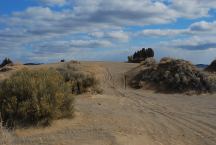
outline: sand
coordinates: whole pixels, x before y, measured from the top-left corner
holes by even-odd
[[[15,138],[14,143],[17,145],[216,145],[216,95],[207,94],[190,96],[182,94],[160,94],[150,90],[139,89],[139,90],[132,89],[127,85],[125,89],[125,82],[124,78],[125,73],[138,66],[135,64],[120,63],[106,62],[81,62],[80,68],[85,68],[85,70],[94,73],[101,82],[101,86],[104,90],[104,93],[100,95],[87,94],[76,96],[75,110],[75,117],[72,119],[66,119],[55,121],[52,126],[45,128],[39,128],[17,129],[14,134]],[[50,67],[48,64],[41,67]],[[55,66],[53,63],[51,66]]]

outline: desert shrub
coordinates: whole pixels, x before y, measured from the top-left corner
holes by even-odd
[[[198,70],[194,65],[187,61],[178,59],[166,58],[162,58],[159,64],[153,66],[143,70],[139,75],[140,81],[142,81],[150,83],[154,85],[157,89],[166,91],[175,92],[185,92],[189,91],[204,92],[210,91],[213,83],[215,83],[216,82],[211,83],[209,80],[208,75]]]
[[[214,74],[209,74],[208,76],[208,80],[209,84],[210,92],[216,92],[216,75]]]
[[[8,79],[2,82],[0,86],[1,91],[0,94],[0,110],[4,124],[10,127],[20,126],[37,125],[46,125],[50,124],[52,120],[57,119],[64,117],[71,117],[73,109],[73,98],[70,93],[69,87],[64,81],[63,77],[55,70],[47,70],[43,69],[39,70],[32,70],[24,69],[14,74]]]
[[[0,66],[1,67],[3,67],[9,64],[13,64],[13,63],[9,58],[5,58],[2,62]]]
[[[66,83],[69,83],[71,87],[71,92],[74,94],[81,94],[86,92],[90,90],[99,93],[100,91],[100,89],[98,89],[98,82],[94,76],[95,75],[83,73],[78,70],[69,63],[63,67],[58,69],[58,70],[63,77]]]
[[[216,72],[216,60],[212,61],[210,65],[206,68],[206,71],[215,72]]]
[[[152,67],[157,65],[157,64],[156,60],[152,57],[148,58],[146,58],[146,60],[141,62],[141,66],[142,65],[146,67]]]

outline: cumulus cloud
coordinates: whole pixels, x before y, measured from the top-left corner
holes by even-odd
[[[154,37],[169,36],[174,36],[182,34],[187,34],[188,32],[187,30],[183,30],[173,29],[175,30],[169,29],[164,29],[166,30],[158,29],[146,29],[148,30],[144,30],[142,31],[137,33],[136,35],[141,36],[147,36],[152,37],[150,36]]]
[[[55,5],[62,6],[66,4],[66,0],[38,0],[42,3],[43,3],[47,5],[54,6]]]
[[[109,33],[108,32],[108,36],[112,38],[112,39],[116,39],[122,41],[128,41],[129,37],[128,34],[122,31],[114,31]]]
[[[203,50],[214,49],[212,48],[216,49],[216,45],[215,38],[211,37],[213,38],[205,38],[197,36],[195,36],[193,37],[185,40],[185,39],[174,40],[170,42],[169,41],[169,46],[174,46],[172,47],[178,48],[190,50]]]
[[[128,27],[144,27],[148,25],[175,23],[180,18],[188,18],[192,19],[205,17],[209,17],[209,10],[216,8],[216,2],[211,0],[174,0],[170,1],[164,0],[112,0],[107,1],[103,0],[40,0],[41,6],[35,7],[29,7],[22,11],[12,13],[8,15],[0,15],[0,22],[4,27],[0,28],[0,42],[1,48],[0,52],[10,49],[16,54],[20,50],[26,50],[30,51],[28,55],[38,59],[37,55],[43,51],[47,54],[56,53],[64,53],[72,52],[72,49],[95,48],[109,48],[115,46],[116,48],[120,47],[127,47],[129,39],[137,39],[137,36],[155,36],[160,37],[184,35],[192,36],[204,34],[208,38],[212,38],[215,33],[216,22],[207,22],[203,21],[192,24],[187,28],[183,29],[146,29],[140,32],[136,33],[136,37],[132,38],[134,33],[131,29],[131,32],[125,31]],[[197,45],[194,44],[190,49],[195,51],[195,47],[199,48],[200,50],[214,47],[214,43],[208,42],[208,41],[200,43],[197,40]],[[180,48],[189,49],[189,42],[184,45]],[[61,9],[56,9],[52,6],[61,6]],[[46,41],[51,43],[42,43]]]
[[[101,32],[93,32],[88,35],[98,38],[109,39],[110,39],[114,41],[118,41],[127,42],[129,39],[129,34],[121,30],[110,30],[112,31],[104,32],[99,31]]]
[[[216,21],[212,22],[200,21],[202,22],[198,22],[194,23],[190,26],[190,30],[193,31],[208,31],[212,32],[212,31],[216,32]]]
[[[188,28],[184,29],[148,29],[140,31],[135,34],[137,36],[146,36],[153,37],[170,36],[187,35],[201,35],[205,34],[209,35],[216,34],[216,21],[211,22],[201,21],[200,22],[196,22],[191,24]]]

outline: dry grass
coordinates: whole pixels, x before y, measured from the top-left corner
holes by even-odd
[[[12,137],[8,131],[2,126],[2,122],[0,122],[0,145],[12,145]]]
[[[71,88],[72,94],[80,94],[88,92],[95,93],[101,93],[102,91],[98,86],[99,83],[95,76],[91,73],[85,72],[81,72],[77,66],[76,68],[76,65],[77,63],[74,64],[74,62],[70,62],[68,63],[62,67],[57,69],[63,77],[66,83],[70,84]]]

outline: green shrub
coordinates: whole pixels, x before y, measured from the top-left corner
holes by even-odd
[[[81,94],[86,92],[90,90],[91,91],[98,92],[96,93],[101,92],[98,88],[97,86],[98,82],[94,76],[95,75],[90,74],[86,74],[81,72],[74,67],[70,64],[68,64],[63,67],[58,69],[58,70],[63,77],[66,83],[70,84],[71,88],[72,95],[73,94]]]
[[[57,119],[64,117],[71,117],[73,109],[73,98],[70,93],[70,90],[68,86],[64,81],[63,77],[56,71],[52,70],[47,70],[43,69],[39,70],[32,70],[24,69],[14,74],[8,79],[2,82],[0,86],[1,91],[0,94],[0,110],[4,124],[10,127],[20,126],[37,125],[46,125],[50,124],[52,120]]]

